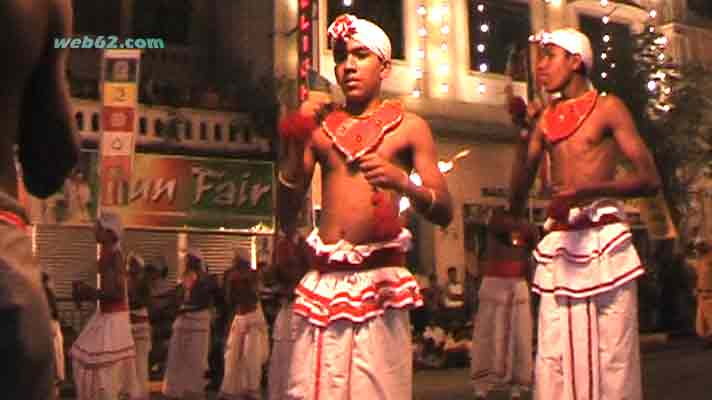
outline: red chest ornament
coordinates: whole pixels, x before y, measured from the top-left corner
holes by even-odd
[[[401,103],[397,101],[384,101],[376,111],[364,117],[355,117],[340,109],[332,112],[322,121],[322,128],[332,141],[334,145],[346,158],[347,163],[351,163],[370,151],[374,150],[379,146],[386,134],[396,128],[403,121],[403,108]]]
[[[598,98],[598,94],[596,90],[592,90],[579,97],[574,99],[561,100],[547,107],[542,116],[542,129],[548,141],[553,144],[568,138],[576,132],[591,113],[595,107]]]

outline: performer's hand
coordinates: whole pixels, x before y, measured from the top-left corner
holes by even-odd
[[[373,153],[369,153],[358,159],[358,165],[367,181],[373,186],[385,189],[393,189],[401,194],[407,187],[409,179],[407,174],[401,169],[387,161],[377,154]]]
[[[570,208],[574,205],[578,195],[576,188],[572,188],[552,186],[553,196],[549,206],[549,216],[554,219],[563,222],[568,220],[569,212]]]
[[[333,107],[333,101],[331,97],[328,93],[310,91],[306,100],[300,106],[299,112],[307,117],[312,118],[316,121],[321,121],[325,116]]]

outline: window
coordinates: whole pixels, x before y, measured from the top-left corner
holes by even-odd
[[[75,118],[77,127],[80,131],[84,130],[84,115],[82,112],[79,112],[75,113]]]
[[[214,140],[218,142],[222,142],[223,138],[222,126],[220,124],[216,124],[214,127]]]
[[[205,141],[206,141],[208,137],[207,130],[207,126],[205,122],[201,122],[200,125],[200,140]]]
[[[191,20],[192,8],[190,0],[155,0],[151,1],[142,1],[134,2],[133,17],[133,35],[138,36],[154,38],[161,38],[170,43],[181,45],[185,45],[189,44],[190,21]]]
[[[192,122],[189,120],[188,119],[185,123],[185,139],[190,140],[192,140],[193,136],[192,131]]]
[[[391,40],[392,52],[392,58],[397,59],[404,59],[404,41],[403,18],[403,11],[402,0],[375,1],[371,0],[352,1],[351,6],[345,6],[343,0],[328,0],[327,26],[339,15],[347,13],[366,19],[377,24],[384,30]]]
[[[238,130],[238,126],[234,124],[231,123],[229,126],[229,135],[228,140],[231,142],[236,142],[237,140]]]
[[[80,34],[103,35],[120,35],[121,11],[121,0],[104,0],[100,1],[94,0],[74,0],[73,5],[74,31]]]
[[[147,133],[147,119],[144,117],[140,117],[139,120],[139,133],[141,136],[145,136]]]
[[[627,25],[611,21],[604,25],[599,17],[580,15],[580,30],[586,34],[591,42],[594,59],[594,66],[589,75],[594,85],[598,90],[616,94],[624,100],[629,107],[631,106],[630,96],[640,91],[633,76],[634,68],[632,55],[634,50],[630,29]],[[609,35],[609,42],[604,42],[605,34]],[[605,60],[601,57],[605,52]]]
[[[164,125],[163,121],[159,119],[156,119],[154,122],[154,126],[155,136],[158,137],[163,137]]]
[[[523,81],[527,80],[528,58],[528,39],[531,33],[528,2],[509,0],[468,0],[469,35],[470,49],[470,66],[472,70],[510,75],[516,80]]]
[[[93,113],[92,116],[91,123],[91,127],[92,131],[96,132],[100,131],[100,117],[98,113]]]
[[[687,0],[688,8],[696,14],[708,18],[712,18],[712,3],[708,0]]]

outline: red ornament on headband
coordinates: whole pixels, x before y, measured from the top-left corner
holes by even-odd
[[[328,34],[329,38],[333,40],[342,39],[355,33],[356,33],[356,28],[354,25],[356,18],[351,15],[345,14],[336,18],[328,30]]]

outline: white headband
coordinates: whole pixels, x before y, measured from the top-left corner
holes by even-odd
[[[350,39],[358,41],[365,46],[375,54],[383,61],[389,61],[391,58],[391,43],[386,33],[379,27],[375,24],[367,20],[358,18],[349,14],[343,14],[334,20],[328,29],[328,36],[332,44],[338,40],[345,40]]]
[[[589,38],[580,31],[570,28],[565,28],[547,32],[540,32],[532,38],[532,41],[538,42],[542,45],[552,44],[560,47],[572,54],[578,54],[586,67],[587,73],[591,73],[593,66],[593,54]]]

